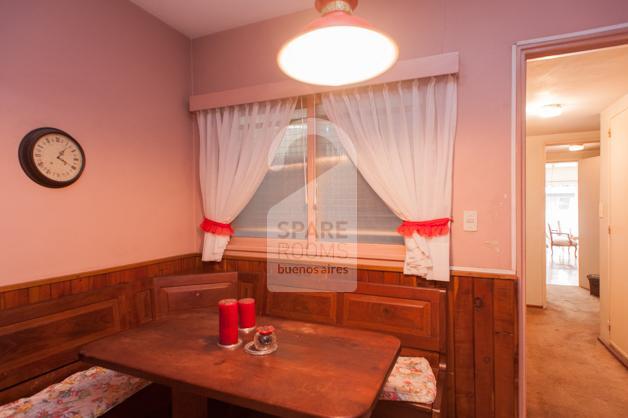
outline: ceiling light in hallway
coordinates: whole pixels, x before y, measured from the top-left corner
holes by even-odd
[[[579,145],[569,145],[569,151],[573,152],[585,150],[585,146],[581,144]]]
[[[549,118],[556,117],[562,114],[562,105],[560,104],[546,104],[538,109],[538,115],[541,117],[545,118]]]

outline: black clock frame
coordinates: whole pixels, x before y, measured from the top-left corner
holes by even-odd
[[[18,151],[18,156],[21,167],[29,178],[38,184],[50,188],[61,188],[69,186],[79,179],[85,167],[86,161],[84,152],[81,146],[77,140],[67,133],[59,129],[50,127],[41,127],[33,130],[26,134],[20,143]],[[58,181],[50,179],[40,172],[35,163],[33,157],[33,150],[38,140],[43,136],[50,134],[57,134],[65,136],[74,142],[82,156],[82,163],[78,174],[70,180],[64,181]]]

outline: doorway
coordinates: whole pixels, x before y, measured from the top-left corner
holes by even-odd
[[[545,219],[547,226],[546,245],[546,285],[579,286],[578,267],[579,222],[578,175],[578,161],[568,162],[549,162],[545,164]]]
[[[621,173],[628,164],[628,115],[624,129],[623,112],[628,110],[628,34],[625,30],[622,44],[613,37],[613,45],[582,41],[549,42],[551,47],[524,47],[519,49],[524,81],[519,85],[520,109],[527,109],[520,120],[525,166],[522,189],[524,198],[522,283],[524,360],[524,414],[532,418],[549,416],[556,417],[620,416],[628,407],[628,372],[622,363],[625,359],[624,343],[628,347],[628,304],[619,301],[628,293],[628,263],[618,254],[628,248],[628,171]],[[607,139],[608,130],[618,132],[615,143]],[[608,233],[617,227],[616,236]],[[624,291],[623,296],[618,296],[615,291]]]

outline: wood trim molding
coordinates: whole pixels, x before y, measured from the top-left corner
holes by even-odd
[[[462,277],[485,278],[489,279],[510,280],[517,280],[517,274],[508,274],[488,272],[473,271],[455,270],[451,270],[451,276]]]
[[[180,260],[188,258],[196,258],[200,261],[200,253],[188,253],[177,256],[173,256],[96,270],[77,273],[68,275],[42,279],[0,286],[0,293],[67,281],[110,273]],[[403,272],[403,261],[391,259],[391,260],[380,259],[358,258],[355,264],[345,262],[345,266],[361,270],[376,271]],[[513,274],[501,274],[489,272],[456,270],[451,270],[451,276],[484,278],[506,280],[517,280],[517,276]],[[257,261],[269,261],[267,254],[257,251],[246,251],[226,250],[224,258],[230,260]],[[330,258],[313,257],[308,259],[299,260],[300,263],[309,264],[318,264],[322,263],[341,265]]]
[[[319,86],[309,85],[293,80],[286,80],[279,82],[255,85],[234,89],[191,96],[189,100],[189,108],[190,112],[234,105],[299,96],[309,95],[347,88],[346,86],[341,87]],[[388,71],[382,75],[367,82],[355,84],[349,87],[354,87],[442,75],[459,73],[459,52],[451,52],[442,54],[399,61]]]
[[[171,256],[167,257],[128,264],[78,273],[61,276],[53,277],[6,285],[0,285],[0,293],[9,291],[22,289],[42,285],[72,280],[90,276],[105,274],[125,270],[147,266],[160,263],[178,260],[183,258],[199,256],[199,253],[187,253],[187,254]]]

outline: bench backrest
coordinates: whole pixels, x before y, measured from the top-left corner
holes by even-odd
[[[128,328],[129,321],[125,314],[129,310],[124,306],[127,302],[118,286],[91,292],[69,296],[50,301],[2,311],[0,318],[0,404],[40,389],[48,385],[47,380],[61,379],[82,367],[77,363],[79,348],[84,344]]]
[[[299,320],[325,323],[355,328],[377,331],[397,336],[405,348],[445,353],[446,341],[446,293],[443,289],[429,288],[422,288],[358,282],[356,291],[351,293],[329,292],[266,292],[265,314]]]
[[[235,298],[238,294],[238,273],[205,273],[157,277],[153,279],[153,292],[155,304],[155,317],[160,317],[178,311],[216,306],[219,300],[226,298]]]

